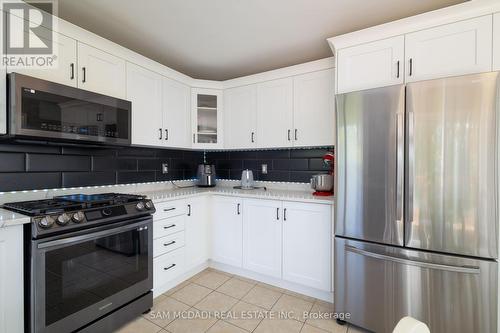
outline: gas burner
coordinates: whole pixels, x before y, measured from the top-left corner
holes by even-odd
[[[57,196],[52,199],[7,203],[3,205],[3,208],[26,215],[31,216],[32,226],[32,235],[34,239],[54,234],[64,233],[97,226],[135,217],[150,215],[154,213],[155,209],[153,203],[144,196],[140,195],[109,193],[101,194],[77,194],[61,196]]]

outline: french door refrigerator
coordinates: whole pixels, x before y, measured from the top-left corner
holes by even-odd
[[[445,333],[498,332],[498,180],[500,89],[500,74],[495,72],[426,81],[337,95],[336,187],[334,304],[336,312],[350,313],[349,322],[378,333],[391,332],[402,317],[409,315],[426,323],[432,332]]]

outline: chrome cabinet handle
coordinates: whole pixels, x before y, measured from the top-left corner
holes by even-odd
[[[164,247],[172,245],[176,243],[176,241],[172,241],[168,243],[164,243],[163,245],[166,246]]]
[[[413,61],[411,57],[409,60],[409,76],[412,76],[413,72]]]
[[[168,267],[164,267],[165,272],[166,271],[176,266],[176,264],[173,264]]]
[[[82,67],[82,74],[83,72],[82,82],[85,83],[86,81],[86,67]]]
[[[162,130],[163,129],[159,128],[159,140],[162,140]]]
[[[191,216],[191,205],[190,204],[186,205],[188,206],[188,212],[187,216]]]
[[[76,64],[72,63],[70,65],[70,79],[73,80],[75,76],[74,73],[75,75],[74,69],[75,65]]]
[[[240,207],[240,203],[238,203],[237,206],[237,215],[240,215],[241,214]]]
[[[172,225],[162,227],[165,229],[168,229],[176,226],[176,224],[172,224]]]
[[[397,73],[396,78],[399,78],[400,76],[400,62],[398,59],[397,64]]]
[[[279,208],[277,208],[276,219],[279,220]]]
[[[165,129],[165,140],[168,140],[169,138],[169,136],[168,129]]]
[[[172,211],[176,209],[175,207],[171,207],[173,208],[168,208],[162,210],[165,212]]]
[[[346,251],[377,259],[390,261],[405,265],[415,266],[424,268],[433,269],[463,273],[476,274],[480,274],[480,268],[476,266],[462,266],[448,265],[414,260],[410,260],[403,258],[388,255],[369,251],[357,248],[357,247],[346,245],[345,247]]]

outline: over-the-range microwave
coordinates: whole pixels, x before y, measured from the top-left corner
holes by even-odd
[[[68,142],[95,143],[110,145],[131,145],[131,102],[124,100],[68,86],[11,72],[8,76],[8,109],[7,118],[9,138]]]

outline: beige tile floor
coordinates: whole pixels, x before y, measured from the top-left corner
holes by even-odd
[[[120,329],[115,333],[200,333],[204,332],[213,333],[246,333],[250,332],[261,333],[359,333],[366,332],[349,325],[341,326],[332,319],[313,319],[304,317],[304,313],[333,312],[333,304],[245,278],[211,269],[207,269],[156,298],[151,312],[136,319]],[[279,318],[278,313],[289,313],[289,318]],[[183,317],[174,318],[177,313],[184,313]],[[228,314],[224,319],[219,314]]]

